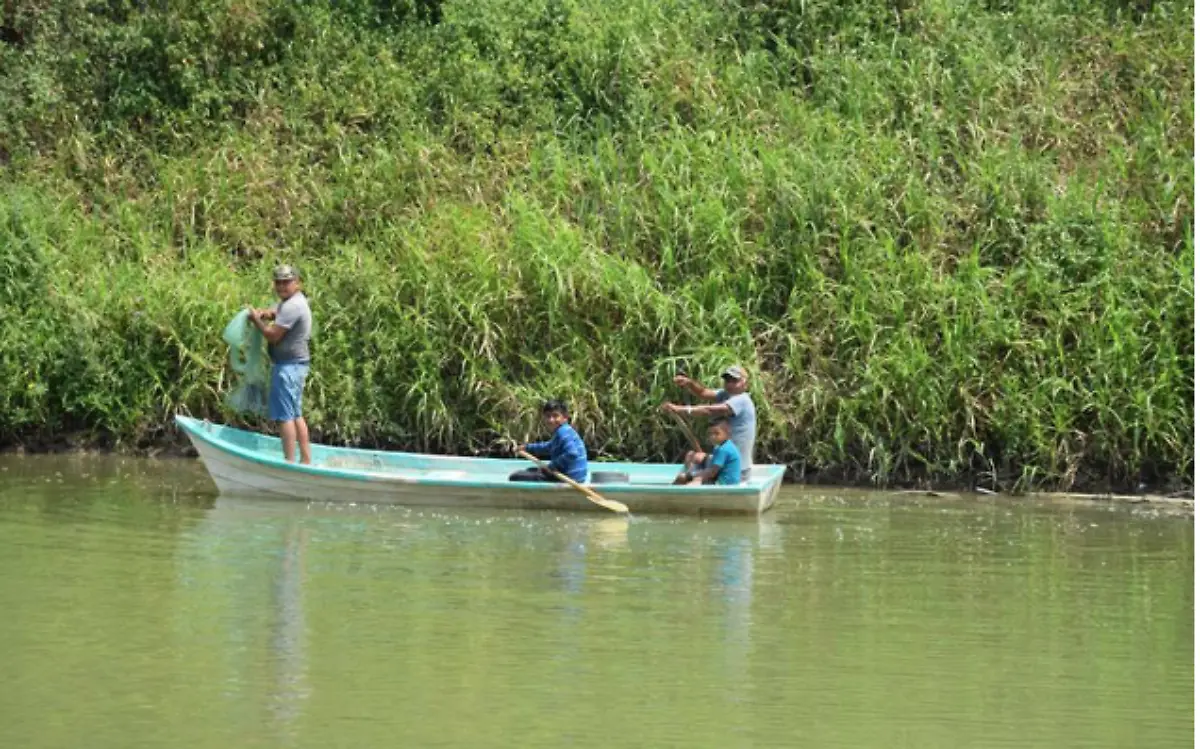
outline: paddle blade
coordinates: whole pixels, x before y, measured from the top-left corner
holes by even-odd
[[[629,508],[625,505],[617,501],[606,499],[597,495],[593,496],[589,494],[589,498],[595,503],[614,512],[621,513],[629,513]]]

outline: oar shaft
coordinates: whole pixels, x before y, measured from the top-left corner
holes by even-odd
[[[704,452],[698,440],[683,417],[674,411],[670,411],[671,414],[679,423],[689,441],[696,452]]]
[[[593,490],[554,470],[549,466],[535,457],[523,450],[518,450],[517,455],[530,461],[559,480],[571,486],[581,492],[592,502],[615,512],[629,513],[628,507],[622,503],[605,498]]]

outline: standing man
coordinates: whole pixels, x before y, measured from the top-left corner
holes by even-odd
[[[275,268],[273,275],[275,291],[281,301],[267,310],[250,309],[250,319],[268,341],[268,353],[272,363],[268,408],[269,418],[280,423],[280,434],[285,460],[292,463],[295,459],[295,442],[299,441],[301,464],[312,464],[308,427],[301,411],[303,389],[310,362],[309,343],[313,318],[306,297],[301,290],[299,275],[291,265],[282,265]]]
[[[731,431],[730,438],[738,450],[741,460],[741,481],[747,480],[753,465],[754,447],[756,436],[756,409],[748,393],[748,375],[740,365],[731,365],[722,372],[723,388],[716,390],[708,388],[685,375],[679,374],[674,377],[675,384],[686,389],[699,399],[716,402],[711,405],[683,406],[670,402],[664,404],[662,409],[680,414],[722,417],[729,419]],[[707,456],[702,453],[688,455],[698,466]]]

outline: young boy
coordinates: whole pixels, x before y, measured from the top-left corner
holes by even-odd
[[[695,485],[702,484],[735,485],[741,482],[741,460],[739,451],[731,440],[731,425],[727,419],[718,419],[710,425],[707,435],[713,448],[710,455],[689,453],[689,460],[684,471],[677,476],[674,483]],[[697,459],[704,461],[701,465],[697,465]]]
[[[549,456],[552,469],[578,482],[586,482],[588,469],[586,448],[581,438],[569,423],[569,414],[566,406],[561,400],[550,400],[542,405],[543,420],[552,437],[549,441],[530,443],[524,446],[525,451],[537,457]],[[555,482],[557,478],[538,467],[532,467],[511,473],[509,481]]]

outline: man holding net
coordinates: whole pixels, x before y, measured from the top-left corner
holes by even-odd
[[[294,268],[287,264],[276,267],[273,275],[275,291],[281,301],[269,309],[250,309],[249,318],[268,342],[268,354],[272,363],[268,409],[269,418],[280,423],[280,434],[285,460],[293,463],[298,440],[301,464],[311,464],[311,452],[308,428],[301,411],[303,389],[310,362],[309,343],[312,325],[312,316],[307,299],[300,287],[300,278]]]

